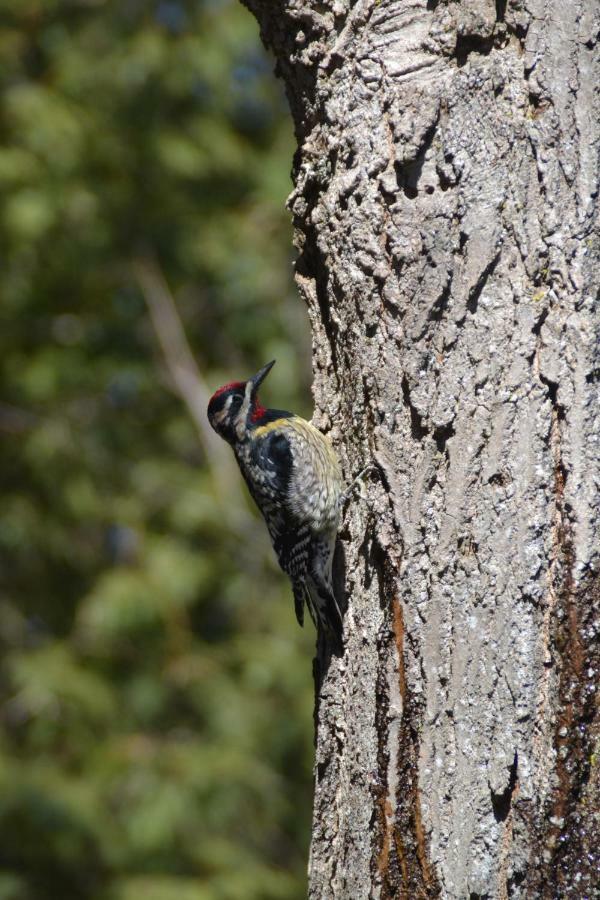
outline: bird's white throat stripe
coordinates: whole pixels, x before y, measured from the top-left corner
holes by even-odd
[[[244,399],[236,420],[236,430],[239,440],[243,438],[246,427],[246,423],[251,404],[251,397],[253,388],[253,384],[251,380],[249,380],[246,385]]]

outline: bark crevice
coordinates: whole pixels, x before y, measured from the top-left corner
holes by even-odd
[[[496,822],[504,822],[508,817],[511,807],[513,796],[517,787],[518,777],[518,753],[515,752],[514,760],[510,770],[509,780],[505,790],[501,793],[495,793],[492,789],[490,792],[494,816]]]
[[[389,557],[380,547],[374,555],[374,562],[377,567],[384,619],[378,640],[381,663],[377,679],[378,769],[374,780],[377,809],[374,848],[371,865],[374,886],[380,900],[389,900],[439,896],[440,889],[429,859],[428,841],[423,827],[418,779],[419,735],[414,723],[422,715],[417,698],[411,694],[405,671],[405,647],[406,633],[401,604],[397,590],[397,572],[390,568]]]

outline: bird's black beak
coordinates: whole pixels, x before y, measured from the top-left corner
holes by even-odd
[[[276,360],[272,360],[259,370],[250,380],[253,384],[252,393],[253,396],[257,396],[256,395],[260,386],[274,365]]]

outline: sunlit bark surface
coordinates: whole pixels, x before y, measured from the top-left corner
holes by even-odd
[[[291,205],[296,230],[298,286],[308,306],[313,331],[316,421],[335,441],[348,480],[371,460],[379,467],[368,483],[368,497],[349,504],[341,534],[345,563],[347,649],[343,659],[321,660],[310,891],[311,898],[591,898],[600,883],[596,687],[600,673],[598,642],[600,494],[598,163],[600,114],[599,5],[589,0],[421,2],[408,0],[248,0],[285,81],[298,137]]]

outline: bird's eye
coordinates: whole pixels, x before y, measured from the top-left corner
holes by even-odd
[[[234,394],[233,396],[232,394],[231,406],[235,408],[239,408],[243,400],[243,399],[242,395],[238,394]]]

